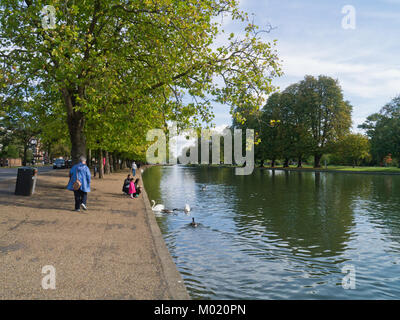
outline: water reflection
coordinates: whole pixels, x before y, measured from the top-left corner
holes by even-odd
[[[265,235],[271,234],[283,241],[293,254],[299,253],[311,256],[331,256],[343,253],[350,236],[349,231],[353,225],[352,196],[339,185],[335,188],[331,188],[326,176],[322,177],[320,173],[307,175],[281,171],[272,172],[270,177],[265,177],[259,169],[243,183],[237,185],[237,191],[241,196],[235,208],[236,215],[234,219],[237,223],[238,231],[244,235],[250,232],[254,225],[265,228]]]
[[[398,276],[400,241],[400,176],[389,176],[256,170],[251,176],[236,176],[230,168],[201,168],[173,166],[169,167],[153,167],[144,172],[144,181],[149,197],[169,208],[182,208],[188,202],[192,208],[191,214],[166,215],[156,218],[172,256],[193,298],[198,299],[344,299],[348,298],[373,299],[399,296],[400,280]],[[341,286],[342,276],[341,267],[346,264],[354,264],[357,271],[357,290],[344,290]],[[193,217],[201,224],[198,228],[187,228]],[[206,190],[202,190],[202,185],[207,185]]]

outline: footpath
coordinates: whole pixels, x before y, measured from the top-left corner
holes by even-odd
[[[154,299],[158,300],[175,299],[190,299],[180,275],[166,247],[148,200],[145,190],[138,198],[132,199],[122,194],[122,183],[128,171],[106,175],[104,179],[92,178],[92,191],[88,195],[87,211],[74,212],[74,201],[73,192],[66,190],[68,179],[68,170],[56,170],[38,175],[35,193],[30,197],[14,195],[15,179],[0,182],[0,299]]]

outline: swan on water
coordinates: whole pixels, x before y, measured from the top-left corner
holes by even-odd
[[[205,191],[206,189],[206,185],[203,185],[201,188],[202,191]]]
[[[152,206],[152,210],[155,211],[159,212],[163,210],[165,210],[165,209],[164,205],[160,204],[157,204],[157,206],[154,200],[151,200],[152,204],[153,204]]]
[[[190,204],[185,204],[184,211],[187,213],[191,211],[191,209],[189,205]]]

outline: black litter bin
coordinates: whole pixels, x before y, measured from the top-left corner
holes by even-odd
[[[32,195],[34,193],[35,189],[37,174],[37,170],[36,168],[26,167],[22,167],[18,169],[17,179],[15,191],[15,195],[19,195],[28,196]]]

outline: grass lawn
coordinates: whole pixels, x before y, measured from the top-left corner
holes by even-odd
[[[318,169],[314,168],[312,165],[308,165],[304,164],[302,168],[297,168],[297,166],[291,165],[289,169],[299,170],[322,171],[335,171],[354,172],[387,173],[400,173],[400,168],[396,167],[360,167],[344,166],[328,165],[326,169],[323,165],[323,167]],[[216,167],[231,167],[235,168],[240,166],[234,165],[229,165],[219,164],[221,165],[213,164],[189,164],[186,166],[193,166]],[[275,167],[275,169],[286,169],[281,165]],[[265,169],[271,169],[271,167],[264,166]],[[262,167],[256,166],[257,169]]]

